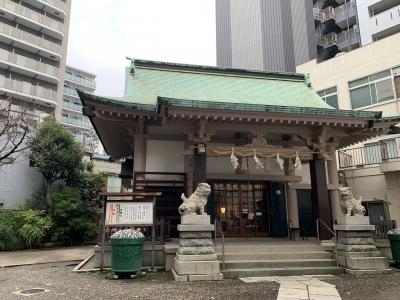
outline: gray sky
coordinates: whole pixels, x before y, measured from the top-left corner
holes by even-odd
[[[96,95],[122,96],[124,91],[124,76],[125,66],[130,65],[125,56],[143,59],[195,64],[216,65],[215,26],[215,7],[214,0],[73,0],[72,5],[70,31],[68,49],[67,64],[88,71],[97,75],[97,86]]]

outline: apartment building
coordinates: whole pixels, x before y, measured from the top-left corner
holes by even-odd
[[[40,119],[50,114],[60,118],[63,98],[67,46],[71,5],[71,0],[0,0],[0,99],[10,99],[14,105],[24,107],[31,116],[31,125],[35,126]],[[34,168],[30,167],[30,163],[26,156],[20,156],[13,164],[2,167],[0,171],[0,206],[3,202],[2,207],[12,207],[25,202],[32,194],[38,190],[42,183],[42,178],[39,172]]]
[[[335,57],[322,63],[314,60],[297,67],[297,71],[310,74],[313,87],[324,100],[333,107],[346,110],[351,109],[365,111],[382,111],[384,117],[395,116],[400,116],[400,32],[355,50]],[[362,196],[370,218],[375,221],[395,220],[400,225],[400,136],[398,128],[394,127],[391,131],[392,134],[378,138],[370,139],[339,151],[338,160],[343,182],[352,187],[356,196]]]
[[[243,68],[259,70],[278,71],[295,71],[297,66],[316,58],[320,61],[328,60],[341,53],[350,51],[396,33],[400,31],[400,0],[267,0],[216,0],[217,65],[223,67]]]
[[[368,0],[364,1],[357,1],[358,16],[360,25],[360,32],[362,45],[366,45],[374,41],[376,41],[396,33],[400,31],[400,0]]]
[[[12,98],[15,103],[29,107],[32,115],[38,117],[48,114],[60,115],[62,101],[69,23],[71,1],[51,0],[26,0],[20,1],[0,0],[0,96]]]
[[[60,122],[75,136],[76,140],[80,142],[88,153],[94,153],[98,148],[100,143],[94,130],[87,117],[82,115],[82,104],[76,90],[80,90],[86,93],[93,94],[96,88],[96,84],[95,81],[96,75],[90,73],[67,65],[65,75],[63,102]]]
[[[313,12],[315,23],[315,29],[317,45],[318,59],[321,61],[329,59],[335,56],[340,52],[347,52],[360,47],[361,45],[360,32],[357,13],[357,4],[356,0],[318,0],[314,2]]]

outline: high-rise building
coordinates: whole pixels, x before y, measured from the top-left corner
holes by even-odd
[[[400,32],[400,0],[369,0],[367,1],[357,1],[358,16],[360,25],[360,32],[362,45],[366,45],[373,42],[394,34]]]
[[[305,0],[216,0],[217,54],[217,66],[275,71],[294,71],[296,66],[316,57],[317,53],[314,21],[313,16],[313,2]]]
[[[90,94],[94,93],[96,86],[95,80],[96,75],[90,73],[67,65],[65,75],[64,92],[61,119],[62,124],[72,133],[79,142],[81,142],[87,153],[94,153],[99,145],[99,141],[95,132],[87,117],[82,115],[82,104],[76,90],[80,90]]]
[[[30,117],[30,124],[34,126],[42,118],[48,115],[53,115],[57,118],[61,118],[61,110],[63,98],[67,46],[71,5],[71,0],[0,0],[0,100],[10,100],[14,106],[23,107]],[[0,206],[2,202],[4,207],[13,207],[19,204],[23,204],[33,193],[38,191],[43,182],[41,174],[33,167],[25,155],[19,155],[13,163],[2,167],[0,174]]]
[[[396,33],[400,31],[400,0],[253,0],[216,0],[217,65],[225,67],[260,69],[272,71],[295,71],[295,67],[315,58],[322,61],[335,57],[338,53],[350,51]]]
[[[20,1],[0,0],[0,96],[11,97],[16,104],[26,106],[36,116],[47,114],[60,115],[62,102],[67,45],[69,29],[69,23],[71,4],[71,0],[24,0]]]

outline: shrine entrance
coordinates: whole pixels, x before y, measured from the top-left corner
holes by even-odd
[[[226,237],[246,237],[269,236],[271,232],[271,228],[270,211],[268,198],[268,184],[256,182],[212,182],[213,198],[216,218],[221,226]]]

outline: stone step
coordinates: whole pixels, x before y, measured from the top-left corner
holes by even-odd
[[[298,267],[276,268],[256,268],[230,269],[226,269],[222,271],[225,279],[228,278],[255,277],[270,276],[282,276],[305,275],[336,275],[344,273],[344,269],[340,267],[331,266],[329,267]]]
[[[324,250],[320,246],[311,244],[306,246],[272,246],[265,245],[255,246],[234,246],[230,245],[225,247],[225,253],[245,253],[247,254],[256,252],[259,253],[268,253],[273,252],[271,253],[288,252],[319,252]],[[222,248],[219,244],[215,249],[217,253],[222,253]]]
[[[293,259],[288,260],[261,260],[253,261],[249,260],[235,261],[225,261],[225,268],[230,269],[239,269],[262,268],[286,268],[307,267],[323,267],[336,266],[336,262],[332,259],[318,259],[320,260],[312,259],[298,259],[300,260]],[[222,262],[220,265],[222,266]]]
[[[322,251],[316,251],[314,252],[275,252],[259,253],[261,252],[253,253],[254,252],[248,253],[225,253],[225,261],[231,261],[246,260],[250,261],[255,260],[271,260],[294,259],[332,259],[332,254],[328,252]],[[222,253],[218,253],[218,259],[221,260],[223,259]]]
[[[386,270],[387,268],[387,261],[385,257],[347,257],[346,259],[347,265],[350,269],[355,270]]]

